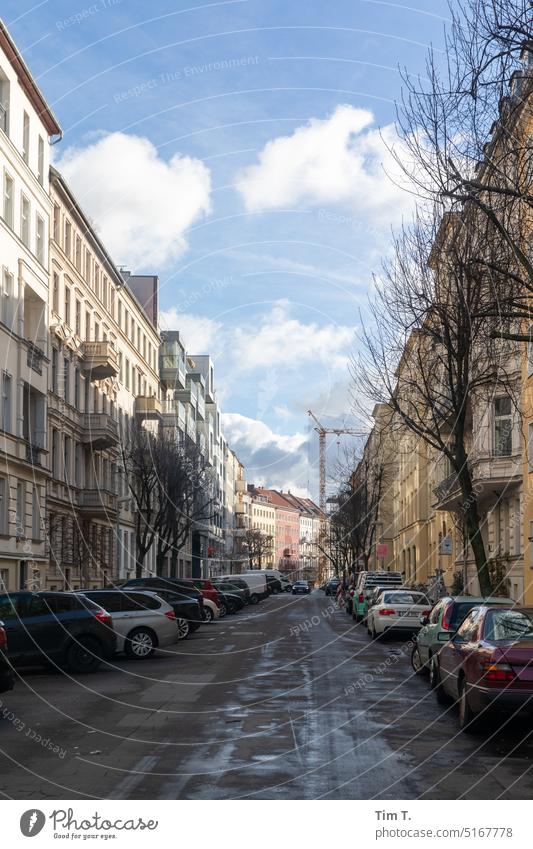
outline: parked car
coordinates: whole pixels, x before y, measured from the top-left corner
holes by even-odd
[[[117,634],[117,652],[124,651],[128,657],[141,660],[151,657],[157,648],[163,648],[177,642],[178,637],[176,622],[176,615],[171,605],[154,592],[145,590],[103,589],[99,590],[82,590],[76,591],[78,595],[97,603],[112,615],[114,627]]]
[[[427,596],[420,592],[404,590],[387,590],[381,592],[375,603],[368,611],[368,632],[375,639],[387,632],[393,631],[413,633],[421,628],[421,616],[428,615],[432,606]]]
[[[270,594],[276,594],[282,592],[282,584],[280,580],[276,577],[274,575],[266,574],[267,588]]]
[[[180,593],[162,588],[157,588],[157,595],[171,605],[176,615],[176,621],[178,632],[178,639],[185,639],[193,630],[197,630],[202,623],[202,612],[199,604],[197,600],[191,599]],[[143,592],[143,587],[139,586],[135,589]],[[150,591],[149,586],[144,589]]]
[[[493,605],[512,605],[512,599],[495,597],[491,598],[485,598],[473,596],[463,596],[451,597],[447,596],[439,600],[432,609],[428,617],[424,618],[411,654],[411,662],[416,675],[428,672],[432,655],[438,652],[444,643],[450,639],[471,609],[477,606],[488,604]]]
[[[309,583],[304,580],[298,580],[293,583],[292,594],[309,594],[310,590]]]
[[[14,688],[14,674],[9,661],[8,656],[7,634],[3,624],[0,620],[0,694]]]
[[[51,663],[60,667],[64,666],[74,673],[92,672],[97,669],[103,658],[110,658],[115,653],[117,638],[110,614],[97,604],[63,592],[41,592],[22,591],[0,594],[0,619],[6,632],[10,663],[14,665],[40,665]]]
[[[219,603],[219,614],[222,618],[227,614],[233,614],[242,609],[246,603],[244,593],[237,587],[228,582],[216,582],[215,585],[218,593]]]
[[[234,577],[230,579],[224,576],[220,576],[218,580],[222,585],[226,583],[230,584],[238,588],[243,591],[245,601],[248,605],[250,602],[250,589],[246,581],[239,577]]]
[[[364,571],[359,573],[357,582],[353,596],[353,602],[352,617],[357,621],[364,618],[370,597],[374,588],[378,586],[397,588],[402,586],[403,582],[403,578],[401,572],[373,571]]]
[[[470,611],[450,640],[443,645],[440,651],[432,656],[430,668],[430,680],[439,703],[445,703],[451,699],[459,701],[459,724],[462,730],[469,732],[476,730],[487,713],[495,711],[509,713],[526,710],[531,715],[533,711],[533,609],[526,608],[479,605]]]
[[[210,600],[219,606],[218,592],[210,579],[194,578],[190,579],[195,587],[200,590],[204,598]]]
[[[257,574],[257,572],[264,574],[268,581],[270,577],[278,581],[281,587],[281,591],[289,592],[292,587],[292,583],[286,574],[277,569],[266,569],[256,570],[250,569],[244,574]]]
[[[243,573],[239,575],[231,575],[224,576],[224,579],[230,582],[236,577],[246,582],[250,591],[250,604],[256,604],[263,599],[268,597],[268,592],[266,578],[264,572],[261,570],[256,570],[252,572]]]
[[[377,603],[381,594],[390,587],[381,584],[374,587],[371,591],[369,598],[365,605],[365,609],[362,620],[363,625],[368,626],[368,610]],[[404,590],[410,591],[411,588],[401,586],[395,587],[395,590]]]
[[[335,596],[337,592],[340,582],[339,578],[335,577],[328,580],[325,585],[324,590],[326,596]]]
[[[219,618],[220,612],[218,606],[206,598],[204,601],[203,616],[203,622],[209,623]]]
[[[126,589],[142,586],[157,592],[157,588],[163,588],[180,593],[186,597],[195,600],[199,603],[202,614],[202,620],[205,620],[204,611],[204,597],[202,593],[194,584],[192,580],[184,579],[160,577],[159,576],[131,579],[119,585],[118,588]],[[195,631],[198,626],[194,625],[191,629]]]

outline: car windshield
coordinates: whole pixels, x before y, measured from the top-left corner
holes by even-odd
[[[388,592],[383,594],[383,602],[390,604],[400,604],[423,605],[428,605],[429,603],[427,598],[423,594],[414,592],[413,593],[407,592]]]
[[[482,603],[470,602],[454,602],[451,616],[449,624],[449,628],[455,632],[470,611],[472,609]]]
[[[533,637],[533,611],[527,610],[522,611],[516,610],[492,610],[487,613],[485,624],[485,639],[492,641],[512,641],[531,640]]]

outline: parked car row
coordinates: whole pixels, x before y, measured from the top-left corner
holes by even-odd
[[[203,625],[223,616],[236,613],[247,604],[256,604],[272,592],[264,575],[245,575],[210,580],[152,577],[128,580],[120,586],[101,589],[81,589],[71,592],[24,591],[0,594],[0,693],[12,689],[14,682],[13,667],[40,665],[51,665],[77,674],[95,671],[104,659],[110,659],[117,653],[123,653],[132,659],[145,660],[159,650],[165,651],[179,640],[184,639]]]

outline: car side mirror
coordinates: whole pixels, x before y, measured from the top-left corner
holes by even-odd
[[[465,642],[465,638],[461,635],[456,632],[451,637],[451,642],[455,644],[460,644]]]
[[[420,616],[420,622],[422,626],[424,626],[428,625],[430,620],[429,617],[430,616],[424,615],[422,616]]]

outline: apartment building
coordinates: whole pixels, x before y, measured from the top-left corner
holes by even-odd
[[[250,484],[248,488],[251,504],[251,528],[259,531],[266,536],[271,537],[273,541],[272,550],[263,557],[265,568],[278,568],[278,562],[276,558],[276,508],[269,498],[269,491],[264,491]]]
[[[235,573],[240,571],[248,566],[248,557],[244,541],[247,531],[250,527],[251,511],[251,499],[248,493],[244,467],[234,451],[224,441],[224,480],[225,484],[224,501],[224,553],[218,565],[210,570],[211,574]]]
[[[48,393],[49,480],[47,494],[47,530],[50,560],[47,588],[103,586],[112,578],[121,579],[135,576],[136,562],[135,522],[129,490],[122,470],[120,444],[126,442],[134,418],[153,430],[159,427],[162,412],[158,368],[160,338],[156,322],[146,314],[128,284],[129,274],[119,272],[62,176],[53,167],[50,172],[50,195],[53,208],[53,224],[50,242],[51,291],[49,301],[50,355],[50,379]],[[150,551],[144,566],[149,571],[154,569],[155,551]]]
[[[2,183],[0,230],[0,348],[2,352],[0,383],[0,586],[9,590],[44,587],[47,562],[44,519],[46,488],[50,447],[47,438],[47,391],[50,363],[48,336],[49,260],[48,245],[52,206],[48,192],[50,145],[61,139],[61,129],[3,24],[0,21],[0,171]]]

